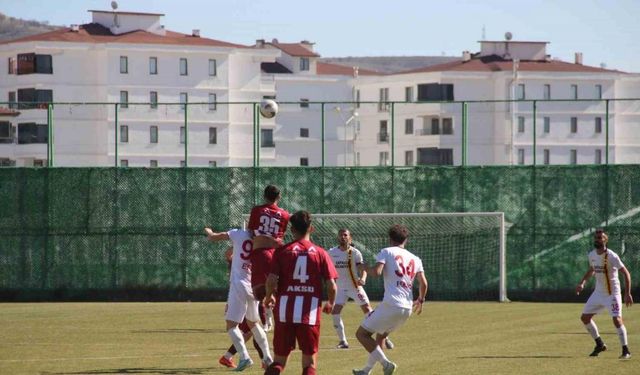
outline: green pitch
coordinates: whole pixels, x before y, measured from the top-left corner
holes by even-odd
[[[229,373],[216,362],[230,344],[223,326],[223,303],[42,303],[37,304],[0,304],[0,374],[210,374]],[[391,335],[397,348],[387,352],[390,359],[398,364],[398,374],[638,374],[640,367],[640,306],[624,310],[631,350],[634,356],[628,361],[619,361],[620,346],[610,319],[606,314],[597,316],[596,321],[609,350],[597,358],[588,358],[593,342],[578,319],[582,304],[506,303],[457,303],[437,302],[426,304],[422,316],[413,316],[401,330]],[[363,366],[366,354],[354,338],[354,332],[362,318],[359,308],[352,303],[345,307],[345,323],[351,346],[350,350],[335,350],[336,338],[330,320],[324,314],[319,367],[319,374],[350,374],[352,368]],[[299,356],[296,352],[290,359],[286,374],[300,374]],[[258,365],[243,372],[249,374],[263,374]],[[382,374],[379,364],[372,373]],[[251,347],[252,358],[257,359],[257,355]]]

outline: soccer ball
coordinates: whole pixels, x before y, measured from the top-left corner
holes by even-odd
[[[261,102],[260,107],[260,112],[263,117],[267,118],[271,118],[275,117],[278,111],[278,105],[274,100],[266,99]]]

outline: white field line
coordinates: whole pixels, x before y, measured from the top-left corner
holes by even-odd
[[[0,363],[21,362],[42,362],[65,361],[95,360],[103,360],[126,359],[135,359],[158,358],[166,358],[170,357],[177,358],[208,357],[212,354],[188,354],[168,355],[158,355],[136,356],[124,356],[102,357],[83,357],[61,358],[51,358],[29,359],[0,359]]]

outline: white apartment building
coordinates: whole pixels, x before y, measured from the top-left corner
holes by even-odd
[[[260,63],[274,61],[280,54],[278,50],[256,49],[246,46],[201,37],[197,29],[190,35],[167,31],[161,24],[162,14],[101,11],[91,11],[93,22],[6,42],[0,44],[0,102],[9,102],[9,107],[18,111],[20,115],[0,118],[0,159],[5,164],[21,166],[46,165],[47,151],[47,109],[35,102],[118,103],[118,139],[115,138],[116,105],[55,105],[52,111],[55,165],[60,166],[125,166],[160,166],[175,167],[185,164],[185,139],[188,144],[188,166],[203,166],[252,165],[253,106],[249,104],[222,106],[217,102],[255,102],[266,96],[275,94],[274,81],[262,80]],[[184,130],[185,106],[161,103],[187,103],[188,129]],[[17,108],[11,102],[34,102]],[[263,121],[268,126],[273,120]]]
[[[640,98],[640,75],[583,65],[580,53],[572,63],[549,58],[546,42],[482,41],[479,53],[465,52],[460,60],[404,72],[388,74],[321,62],[311,42],[289,43],[259,40],[251,47],[201,37],[197,29],[190,35],[165,30],[161,23],[162,14],[101,11],[92,11],[92,23],[0,43],[0,102],[8,102],[10,107],[0,112],[0,165],[34,166],[47,165],[47,110],[36,102],[120,103],[107,105],[57,105],[52,108],[55,166],[89,166],[174,167],[185,165],[185,147],[189,166],[251,166],[254,162],[254,109],[249,103],[275,97],[281,109],[275,119],[260,118],[259,164],[263,166],[323,166],[337,166],[418,165],[462,165],[462,101],[467,101],[467,165],[533,164],[533,103],[528,100],[536,99],[536,164],[598,164],[606,162],[606,107],[599,99]],[[608,109],[609,163],[640,163],[640,101],[611,102]],[[497,100],[527,100],[516,104]],[[568,102],[572,99],[595,101]]]

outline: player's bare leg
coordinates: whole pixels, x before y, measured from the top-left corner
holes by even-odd
[[[629,359],[631,356],[628,346],[628,341],[626,328],[623,321],[622,317],[616,316],[617,317],[612,317],[613,323],[616,328],[617,333],[622,349],[622,353],[619,359]]]
[[[584,325],[586,330],[590,333],[591,337],[595,340],[596,345],[591,354],[589,355],[594,357],[600,355],[598,354],[606,350],[607,348],[600,336],[596,325],[592,318],[593,318],[594,314],[582,314],[580,319]]]
[[[254,364],[250,357],[245,343],[243,335],[241,331],[238,326],[241,323],[228,320],[226,320],[227,331],[230,338],[240,356],[240,360],[237,366],[234,371],[242,371],[247,368]]]
[[[331,311],[333,321],[333,325],[339,338],[339,342],[336,348],[341,349],[348,349],[349,347],[346,337],[344,328],[344,324],[341,317],[341,312],[344,306],[345,305],[340,305],[336,304],[333,308],[332,313]]]
[[[368,375],[377,362],[381,363],[385,375],[393,374],[397,366],[386,357],[379,344],[381,342],[386,338],[386,334],[376,336],[376,340],[372,337],[373,333],[360,326],[356,332],[356,336],[358,340],[369,353],[369,355],[366,366],[361,370],[353,369],[353,375]]]
[[[312,355],[302,354],[302,375],[316,375],[317,353]]]

